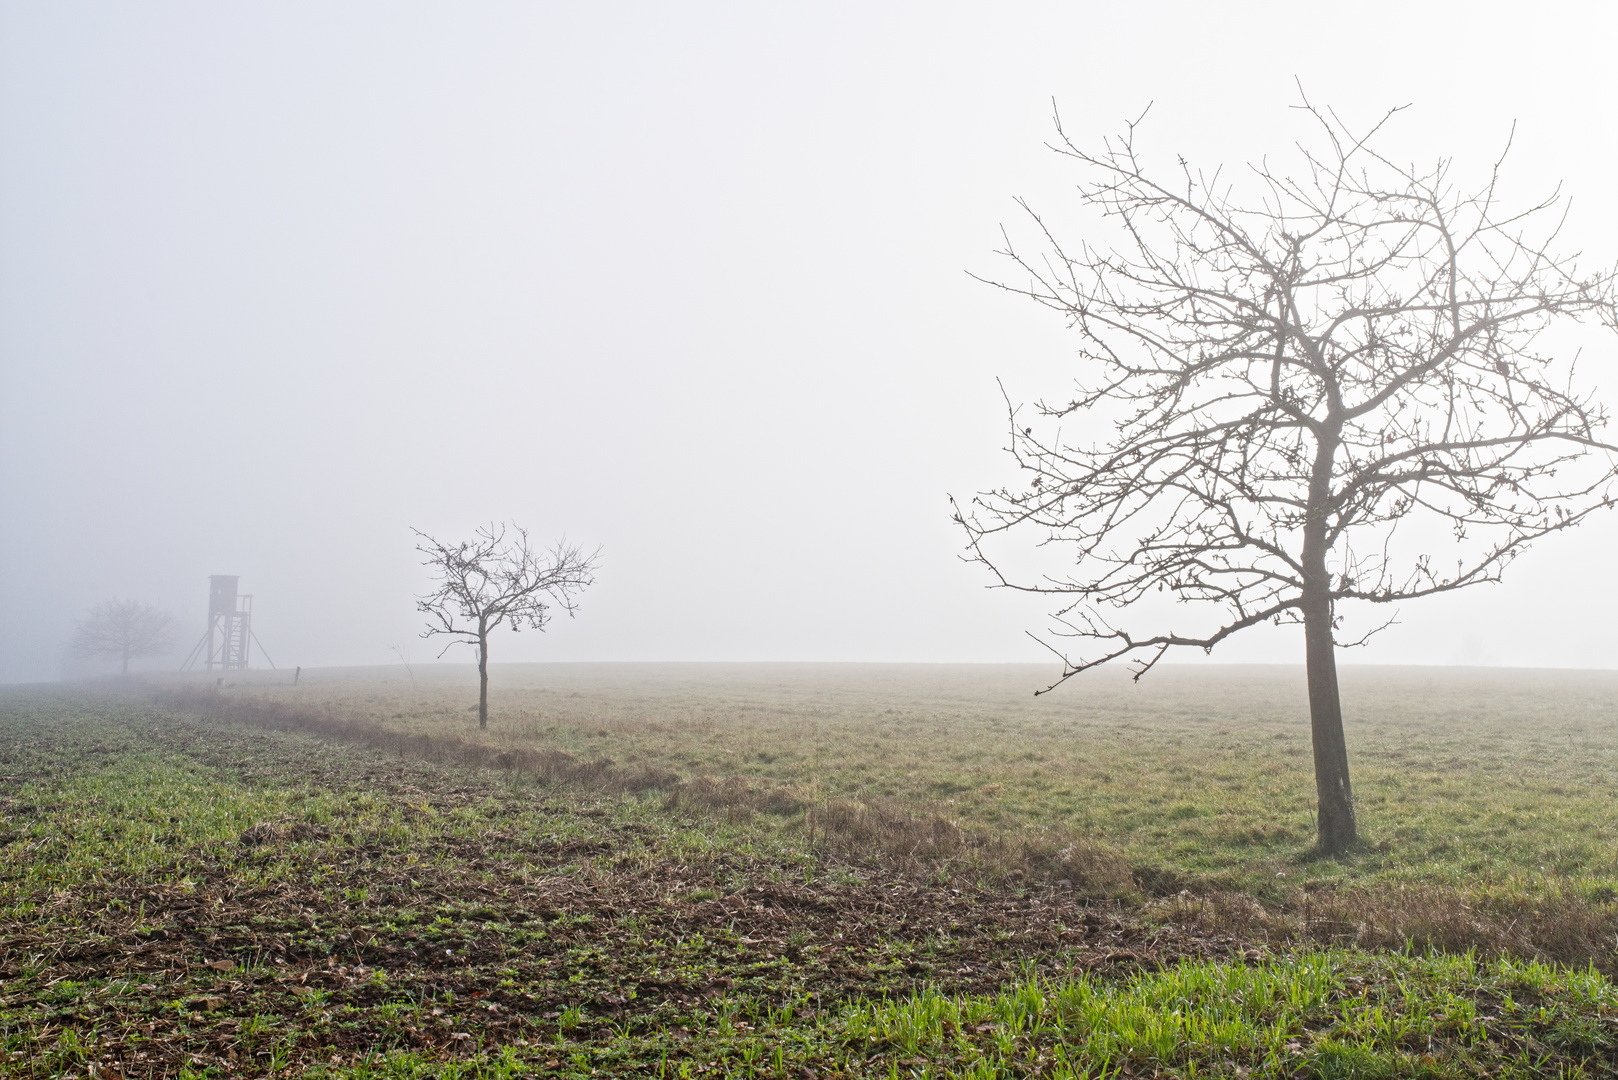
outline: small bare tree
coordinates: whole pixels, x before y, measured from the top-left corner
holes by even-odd
[[[170,614],[143,602],[132,600],[108,600],[93,608],[87,618],[77,622],[70,650],[81,658],[114,657],[120,659],[122,673],[127,674],[131,659],[164,653],[174,646],[175,622]]]
[[[1247,191],[1185,165],[1161,179],[1137,157],[1134,125],[1095,154],[1078,148],[1058,127],[1056,150],[1084,171],[1079,198],[1120,227],[1119,247],[1065,247],[1025,202],[1045,252],[1027,259],[1008,241],[1003,253],[1027,276],[1020,282],[990,282],[1062,313],[1078,336],[1082,375],[1071,399],[1019,409],[1008,400],[1012,453],[1027,482],[982,493],[954,513],[968,535],[968,558],[989,567],[998,586],[1063,597],[1048,645],[1062,659],[1061,681],[1102,663],[1133,656],[1137,679],[1175,646],[1209,650],[1235,633],[1262,624],[1302,623],[1318,798],[1318,850],[1338,853],[1358,837],[1334,658],[1337,639],[1347,601],[1383,606],[1492,581],[1536,539],[1571,528],[1614,500],[1615,448],[1601,438],[1608,414],[1576,381],[1573,358],[1551,346],[1546,328],[1587,319],[1618,329],[1612,271],[1585,272],[1551,248],[1563,221],[1554,197],[1511,213],[1496,203],[1500,161],[1478,190],[1458,191],[1446,159],[1425,170],[1396,165],[1369,144],[1396,109],[1362,136],[1303,101],[1324,142],[1322,151],[1302,150],[1296,172],[1276,172],[1267,161],[1249,167]],[[1010,571],[995,536],[1013,531],[1071,551],[1077,570],[1032,578]],[[1159,593],[1195,605],[1191,632],[1166,631],[1148,599]],[[1070,654],[1062,638],[1084,641],[1084,651]]]
[[[488,640],[491,632],[505,624],[515,632],[525,628],[544,631],[555,606],[573,617],[577,608],[576,595],[592,583],[600,550],[586,554],[579,546],[560,541],[545,553],[532,548],[525,528],[493,524],[476,530],[473,539],[449,545],[412,528],[419,540],[417,548],[438,580],[436,591],[418,599],[417,609],[431,618],[423,639],[443,635],[452,638],[440,655],[458,643],[475,645],[480,679],[479,728],[487,728]]]

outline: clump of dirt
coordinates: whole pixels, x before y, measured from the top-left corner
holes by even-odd
[[[236,842],[245,849],[270,844],[326,839],[330,834],[325,830],[304,822],[279,823],[275,822],[260,822],[243,831]]]

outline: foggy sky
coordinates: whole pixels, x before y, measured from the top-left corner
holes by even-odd
[[[1048,151],[1053,97],[1074,140],[1092,146],[1152,105],[1138,140],[1152,161],[1237,166],[1300,138],[1295,82],[1357,124],[1408,102],[1383,145],[1397,159],[1453,157],[1469,176],[1495,160],[1516,120],[1507,197],[1537,198],[1561,181],[1574,203],[1564,242],[1594,267],[1618,258],[1618,105],[1609,68],[1618,15],[1610,4],[1364,4],[459,4],[0,4],[0,681],[57,678],[73,618],[114,595],[167,606],[200,635],[209,573],[241,574],[262,643],[283,667],[430,659],[411,598],[428,587],[408,527],[450,538],[502,518],[605,549],[578,620],[495,642],[493,660],[1039,660],[1043,603],[987,590],[982,570],[963,564],[946,500],[1009,479],[997,376],[1018,401],[1065,393],[1075,345],[1052,314],[970,280],[1005,272],[993,254],[1018,195],[1067,222],[1076,175]],[[1506,584],[1403,607],[1400,625],[1344,661],[1617,667],[1618,514],[1545,541],[1509,570]],[[1300,629],[1236,640],[1214,660],[1301,662]],[[1588,334],[1584,375],[1618,405],[1615,339]]]

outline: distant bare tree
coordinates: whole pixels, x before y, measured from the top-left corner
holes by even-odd
[[[477,529],[473,539],[449,545],[412,528],[419,540],[417,550],[427,557],[423,563],[435,573],[439,585],[434,592],[418,600],[418,609],[432,620],[422,638],[446,635],[452,639],[440,655],[459,642],[476,646],[480,679],[479,728],[487,728],[488,644],[490,632],[505,624],[515,632],[525,628],[544,631],[554,606],[572,616],[576,613],[576,595],[592,584],[600,549],[586,555],[579,546],[560,541],[543,554],[532,547],[526,530],[521,527],[495,524]]]
[[[107,600],[93,608],[87,618],[77,622],[70,650],[81,658],[112,657],[120,659],[123,673],[128,674],[130,659],[167,652],[174,645],[175,621],[170,614],[140,601]]]
[[[1117,658],[1136,657],[1137,680],[1174,646],[1209,650],[1236,632],[1265,623],[1303,624],[1318,801],[1318,850],[1338,853],[1358,837],[1335,665],[1337,638],[1347,600],[1386,605],[1492,581],[1537,538],[1571,528],[1614,500],[1615,447],[1602,439],[1608,413],[1575,380],[1574,361],[1543,334],[1549,326],[1588,319],[1618,329],[1612,271],[1584,272],[1552,247],[1563,221],[1555,196],[1519,211],[1503,211],[1495,196],[1500,162],[1476,191],[1457,190],[1447,159],[1425,170],[1397,165],[1369,144],[1395,110],[1362,135],[1303,101],[1323,140],[1287,174],[1265,161],[1248,168],[1249,193],[1185,165],[1161,179],[1137,158],[1134,125],[1095,154],[1077,147],[1058,126],[1055,150],[1081,167],[1080,199],[1120,227],[1119,247],[1065,246],[1026,204],[1045,251],[1033,259],[1005,246],[1025,281],[992,283],[1058,311],[1078,335],[1082,375],[1070,400],[1009,408],[1010,449],[1027,482],[981,493],[955,515],[968,536],[968,557],[993,571],[997,586],[1063,597],[1052,636],[1064,679]],[[1031,578],[1009,569],[996,534],[1033,532],[1043,546],[1069,549],[1078,570]],[[1205,621],[1191,632],[1131,625],[1153,606],[1129,609],[1159,592],[1192,605]],[[1072,655],[1060,638],[1080,639],[1089,649]]]

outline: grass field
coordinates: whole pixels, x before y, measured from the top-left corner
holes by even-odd
[[[1311,787],[1300,676],[1286,669],[1174,669],[1140,687],[1105,678],[1034,701],[1040,671],[1023,668],[600,666],[495,669],[490,732],[475,731],[473,683],[455,668],[306,673],[295,688],[273,675],[234,680],[217,692],[174,684],[0,691],[0,1076],[333,1075],[1179,1076],[1608,1075],[1618,1069],[1618,934],[1617,679],[1613,674],[1345,670],[1345,704],[1366,846],[1340,861],[1309,857]]]
[[[1133,864],[1268,894],[1282,881],[1340,879],[1602,890],[1618,882],[1618,673],[1371,668],[1343,670],[1343,695],[1364,850],[1347,861],[1311,862],[1314,793],[1302,670],[1255,667],[1166,667],[1138,686],[1118,672],[1097,672],[1037,701],[1031,694],[1051,672],[1033,667],[754,665],[549,665],[496,668],[488,746],[543,747],[691,776],[736,776],[789,789],[803,801],[888,799],[933,809],[983,830],[1067,830],[1115,845]],[[315,674],[296,688],[267,682],[229,687],[231,696],[281,702],[398,731],[479,740],[468,717],[470,678],[460,669]]]

